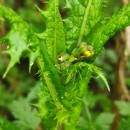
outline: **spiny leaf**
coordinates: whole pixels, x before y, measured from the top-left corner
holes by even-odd
[[[86,87],[91,77],[91,72],[88,68],[88,67],[85,62],[81,62],[79,63],[75,63],[68,71],[68,77],[65,79],[69,80],[68,82],[70,83],[66,84],[66,96],[69,101],[70,99],[70,103],[71,101],[73,105],[77,105],[82,99],[86,89]],[[72,86],[71,84],[73,84],[73,88]],[[71,80],[69,79],[72,78]]]
[[[71,114],[71,112],[65,109],[61,109],[63,110],[60,110],[56,116],[56,120],[57,119],[59,124],[65,123],[66,125],[68,122],[68,120],[67,120]]]
[[[78,46],[82,41],[84,36],[85,38],[91,30],[95,25],[101,18],[102,14],[102,4],[103,0],[89,0],[89,1],[85,9],[85,11],[82,24],[80,31],[80,34],[78,40]]]
[[[45,71],[47,72],[44,72],[42,73],[44,77],[44,79],[52,96],[52,98],[54,101],[57,107],[57,109],[61,109],[62,108],[62,104],[60,103],[58,98],[58,94],[55,89],[55,87],[52,81],[51,82],[51,78],[48,76],[50,76],[49,72]]]
[[[39,34],[37,34],[40,38],[44,39],[45,42],[48,50],[48,52],[53,62],[57,63],[57,56],[61,53],[65,52],[65,37],[63,25],[61,17],[59,11],[59,0],[50,0],[49,3],[49,8],[45,11],[40,10],[41,13],[44,17],[45,15],[46,21],[46,29],[43,33]]]
[[[6,73],[4,74],[4,78],[5,76],[9,70],[20,58],[22,54],[22,52],[27,51],[28,55],[30,59],[30,66],[31,68],[32,64],[37,57],[39,62],[42,61],[44,64],[43,63],[41,67],[40,65],[41,73],[48,71],[51,76],[50,77],[50,78],[52,82],[48,82],[51,84],[52,83],[56,90],[56,93],[60,99],[60,101],[65,105],[66,103],[66,106],[71,107],[71,104],[66,100],[64,96],[63,94],[64,92],[63,87],[61,83],[60,78],[57,71],[48,54],[50,51],[48,52],[46,48],[46,46],[40,46],[39,40],[29,27],[26,22],[25,22],[12,10],[7,7],[0,5],[1,10],[3,10],[3,16],[12,26],[11,31],[8,33],[7,38],[8,39],[10,44],[10,48],[8,51],[11,57],[11,60],[8,67]],[[56,25],[60,24],[58,23],[54,24],[54,20],[50,22],[54,25],[54,28],[51,27],[51,32],[52,34],[53,30],[57,30],[58,27]],[[54,6],[55,4],[54,8],[53,6],[53,2],[50,2],[52,7],[54,9],[52,14],[58,13],[57,11],[55,12],[55,9],[57,9],[58,3],[56,4],[55,2]],[[55,38],[58,37],[55,35],[52,36],[56,36],[53,39],[49,37],[51,36],[50,32],[47,33],[49,34],[47,38],[50,39],[52,39],[50,40],[56,44],[57,42]],[[59,36],[58,47],[61,47],[60,43],[60,38],[62,38],[62,36],[60,37]],[[55,19],[56,21],[57,17],[59,18],[59,14],[58,16],[56,15],[57,16]],[[15,39],[14,40],[14,35],[17,38]],[[8,17],[8,11],[10,12]],[[52,48],[54,47],[50,46],[48,46]],[[63,45],[62,47],[65,49],[65,48]],[[59,32],[58,32],[58,33],[62,34]],[[47,84],[49,83],[47,82],[46,82]],[[64,98],[60,98],[63,97],[64,97]],[[58,22],[57,20],[56,22]]]
[[[87,42],[91,44],[94,47],[95,51],[95,56],[97,56],[97,55],[101,50],[106,41],[111,37],[118,31],[129,25],[130,25],[130,4],[127,5],[121,9],[115,14],[110,18],[103,21],[98,24],[97,27],[96,26],[93,32],[92,30],[86,38]]]
[[[91,76],[90,71],[96,73],[104,82],[109,92],[110,90],[110,88],[106,79],[104,75],[100,69],[100,68],[97,67],[92,64],[90,64],[83,62],[79,62],[81,63],[78,63],[73,66],[74,68],[70,70],[69,74],[68,75],[67,79],[72,75],[71,72],[72,71],[74,73],[78,73],[79,70],[79,72],[78,77],[74,77],[76,78],[75,80],[75,84],[74,86],[76,87],[75,85],[77,85],[78,94],[77,92],[77,94],[80,99],[82,97],[85,90],[84,91],[82,90],[86,88],[82,87],[86,85],[84,84],[87,84],[87,80],[91,77],[88,76]],[[80,87],[80,88],[78,87],[79,85]]]
[[[110,90],[110,88],[106,79],[104,75],[100,69],[100,68],[97,67],[92,64],[86,64],[92,72],[98,73],[97,74],[104,82],[108,90],[109,92]]]
[[[24,43],[23,38],[21,35],[21,33],[20,33],[15,29],[8,34],[8,38],[10,42],[10,49],[7,51],[11,57],[10,63],[9,64],[7,68],[5,74],[4,72],[3,78],[4,78],[10,69],[10,68],[14,66],[14,63],[15,65],[18,61],[19,62],[21,56],[23,51],[25,51],[27,49],[26,44],[27,43],[25,43],[27,39],[26,38]]]
[[[56,128],[56,123],[57,119],[56,121],[55,117],[57,114],[57,110],[55,106],[54,102],[51,96],[49,91],[48,90],[46,85],[45,87],[45,83],[43,84],[42,84],[38,87],[40,87],[40,91],[38,93],[38,102],[35,106],[37,107],[39,111],[38,115],[42,118],[42,122],[44,126],[45,129],[49,129]]]
[[[8,34],[7,33],[6,39],[8,39],[9,43],[9,47],[7,51],[5,51],[6,53],[10,55],[11,58],[8,66],[3,76],[3,79],[11,68],[17,63],[19,62],[20,58],[21,57],[23,52],[28,52],[30,60],[30,65],[29,70],[31,70],[32,63],[34,62],[38,55],[37,46],[38,41],[36,37],[32,32],[29,26],[12,10],[11,9],[0,4],[0,16],[2,17],[10,23],[11,27],[11,29]]]
[[[47,85],[51,84],[49,85],[53,85],[53,86],[55,89],[57,93],[56,93],[51,89],[51,92],[52,90],[55,94],[56,95],[57,95],[60,101],[64,107],[71,108],[72,106],[69,101],[66,100],[64,93],[64,88],[61,82],[61,80],[58,74],[58,72],[55,67],[53,63],[52,63],[48,54],[47,51],[45,44],[41,44],[41,49],[42,47],[41,52],[42,58],[45,60],[43,61],[39,59],[39,66],[41,70],[41,76],[42,74],[43,78],[47,78],[45,82],[48,87],[48,89],[50,89],[49,87],[51,87]],[[48,75],[45,75],[43,74],[48,73]],[[50,77],[48,78],[47,76],[48,76]],[[53,98],[53,95],[52,96]]]
[[[84,1],[84,2],[80,0],[79,1],[77,0],[76,1],[74,0],[70,1],[66,0],[66,8],[68,8],[68,18],[64,19],[65,25],[66,39],[67,44],[67,48],[69,52],[72,51],[77,44],[81,44],[79,43],[83,40],[84,36],[88,36],[87,35],[90,31],[100,19],[101,17],[102,4],[102,0],[96,0]]]
[[[39,119],[36,115],[37,113],[36,109],[31,110],[31,108],[30,104],[27,99],[22,99],[22,98],[18,100],[13,102],[13,103],[10,108],[14,116],[17,120],[15,121],[19,127],[19,128],[24,127],[22,128],[26,129],[24,128],[29,129],[35,130],[38,126],[40,122],[40,117]]]

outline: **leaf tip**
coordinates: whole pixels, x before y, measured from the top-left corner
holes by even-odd
[[[2,78],[4,79],[9,71],[9,68],[7,68],[5,72],[6,73],[4,73]]]

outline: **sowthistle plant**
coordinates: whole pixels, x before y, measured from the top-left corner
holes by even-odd
[[[48,8],[44,11],[38,8],[46,24],[46,30],[42,33],[35,33],[27,23],[16,13],[10,8],[0,4],[0,20],[6,20],[10,27],[10,30],[6,36],[1,39],[8,41],[9,47],[4,53],[10,54],[10,62],[3,76],[3,79],[12,67],[19,61],[23,53],[28,55],[29,59],[29,72],[35,60],[38,64],[40,76],[43,82],[43,86],[38,94],[38,102],[36,105],[39,111],[39,115],[41,118],[45,129],[51,130],[56,129],[60,129],[64,127],[65,130],[75,130],[76,123],[80,115],[82,104],[82,99],[84,95],[91,77],[93,70],[100,77],[101,77],[107,86],[108,90],[109,90],[108,84],[103,74],[100,69],[93,64],[95,59],[102,49],[105,42],[118,31],[129,25],[130,25],[130,3],[117,12],[111,18],[107,19],[103,17],[102,7],[103,5],[103,0],[65,0],[65,8],[67,12],[67,17],[63,20],[59,11],[60,0],[47,0]]]

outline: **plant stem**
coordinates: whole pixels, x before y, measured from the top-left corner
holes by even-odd
[[[54,35],[54,63],[57,64],[57,45],[56,47],[57,43],[56,45],[57,41],[57,34],[56,36],[57,27],[56,29],[57,23],[56,24],[57,19],[56,21],[57,17],[55,17],[54,18],[55,25],[54,32],[55,32]],[[55,11],[54,9],[55,16],[56,16],[57,12],[56,8],[57,10],[57,2],[54,0],[55,2],[54,1],[55,7]],[[59,3],[58,2],[58,4],[59,4]]]
[[[86,24],[89,12],[89,10],[91,6],[92,0],[89,0],[89,1],[85,10],[85,13],[82,24],[80,31],[80,34],[78,40],[78,44],[76,45],[79,45],[82,41],[83,36]]]
[[[57,104],[57,100],[56,102],[57,99],[63,106],[67,108],[71,108],[72,106],[70,102],[66,99],[64,94],[64,90],[61,80],[57,71],[49,56],[47,52],[46,46],[45,45],[41,43],[40,45],[40,49],[42,58],[40,59],[41,58],[37,59],[40,61],[38,61],[41,72],[43,79],[46,78],[45,81],[48,88],[52,97],[56,104]],[[61,104],[60,107],[61,109]]]
[[[56,92],[54,84],[52,84],[52,83],[49,72],[47,71],[43,72],[42,73],[42,77],[43,77],[45,81],[49,91],[54,102],[58,110],[61,110],[59,109],[63,108],[63,106],[60,102],[59,100],[58,93]],[[41,59],[38,59],[38,63],[40,68],[43,68],[44,65],[43,64],[40,60]]]

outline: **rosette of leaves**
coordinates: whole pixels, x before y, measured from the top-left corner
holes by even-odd
[[[62,20],[59,10],[59,0],[48,0],[47,3],[48,6],[46,10],[39,9],[40,13],[44,16],[43,19],[46,24],[46,28],[44,32],[40,34],[35,34],[26,22],[22,20],[18,14],[17,14],[11,9],[0,4],[0,19],[3,20],[3,19],[7,21],[10,27],[10,30],[7,35],[0,40],[6,39],[9,45],[9,49],[5,52],[10,55],[11,59],[6,71],[3,77],[5,77],[9,70],[17,63],[24,52],[28,55],[30,61],[29,65],[31,71],[31,67],[35,61],[38,63],[40,76],[43,82],[43,87],[42,85],[41,90],[38,94],[39,101],[36,105],[39,109],[39,114],[42,118],[43,124],[46,129],[60,129],[63,127],[67,130],[76,130],[75,125],[80,115],[82,100],[89,81],[91,77],[91,73],[94,71],[104,80],[107,86],[108,86],[105,78],[100,69],[93,65],[95,59],[102,49],[106,41],[118,31],[129,25],[130,25],[130,4],[127,5],[120,10],[110,18],[106,20],[103,16],[102,8],[103,0],[66,0],[65,8],[67,12],[67,18]],[[67,53],[70,55],[75,48],[80,45],[81,42],[84,42],[94,48],[94,55],[86,61],[79,61],[72,63],[68,66],[64,63],[62,63],[65,68],[61,69],[56,66],[62,67],[58,60],[58,56],[63,53]],[[67,83],[64,83],[64,79],[66,76]],[[49,126],[47,122],[51,122]]]

